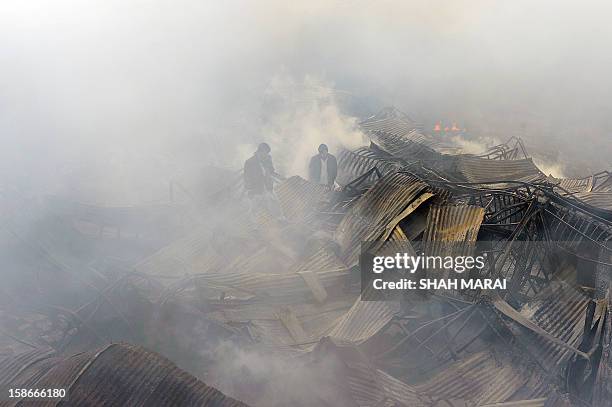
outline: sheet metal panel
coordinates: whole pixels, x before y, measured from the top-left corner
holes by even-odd
[[[356,264],[359,257],[361,242],[374,241],[381,238],[387,230],[391,232],[393,228],[402,219],[396,219],[413,201],[426,192],[427,185],[409,175],[402,173],[391,173],[379,180],[372,188],[362,195],[346,214],[338,226],[335,233],[334,238],[340,246],[343,261],[349,266]]]
[[[313,215],[329,195],[330,191],[327,186],[316,184],[308,181],[298,176],[293,176],[281,182],[275,189],[280,205],[282,211],[286,219],[290,222],[306,221]]]
[[[352,151],[348,150],[341,150],[338,156],[338,176],[336,181],[339,185],[344,186],[364,174],[375,166],[382,175],[398,171],[404,164],[399,160],[395,158],[381,154],[367,147],[363,147]],[[377,179],[377,175],[373,174],[366,180],[372,182]]]
[[[516,160],[492,160],[464,155],[457,157],[457,171],[469,182],[517,181],[530,182],[539,181],[543,181],[547,178],[535,165],[531,158]]]
[[[475,354],[453,364],[429,380],[414,386],[417,392],[439,399],[446,399],[451,400],[455,399],[471,401],[477,405],[487,404],[506,401],[528,382],[529,376],[527,369],[521,370],[507,360],[503,360],[487,351],[483,351]]]
[[[6,384],[11,385],[25,383],[31,388],[66,388],[69,396],[69,405],[88,406],[100,405],[145,406],[155,405],[160,406],[193,405],[224,407],[242,407],[246,405],[225,395],[181,370],[171,362],[161,356],[137,346],[126,344],[113,344],[96,350],[72,356],[55,358],[52,366],[48,365],[49,358],[32,358],[32,352],[25,358],[31,361],[27,369],[22,369],[20,376]],[[0,402],[0,406],[14,406],[16,402]],[[57,403],[53,401],[36,405],[53,406]]]

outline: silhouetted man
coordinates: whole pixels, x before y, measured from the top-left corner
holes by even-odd
[[[327,145],[321,144],[318,149],[319,153],[311,158],[309,166],[309,177],[312,182],[328,186],[333,188],[337,173],[337,162],[335,157],[329,153]]]
[[[261,143],[252,157],[246,160],[244,167],[244,185],[249,197],[265,194],[267,192],[271,193],[273,190],[273,177],[276,173],[275,172],[270,154],[271,150],[270,146],[266,143]]]
[[[270,146],[266,143],[261,143],[252,157],[246,160],[244,167],[244,185],[248,195],[250,203],[250,213],[254,216],[262,209],[278,219],[282,218],[282,212],[279,204],[274,194],[273,186],[274,178],[281,179],[283,178],[275,172],[270,154],[271,150]]]

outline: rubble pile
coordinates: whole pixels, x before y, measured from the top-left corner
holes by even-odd
[[[335,392],[333,399],[321,394],[317,406],[607,406],[612,397],[610,343],[612,336],[609,278],[612,266],[612,178],[607,171],[579,179],[560,179],[545,175],[534,163],[520,139],[512,139],[478,155],[460,153],[460,147],[427,134],[408,116],[391,107],[360,123],[371,145],[338,153],[338,189],[330,190],[293,175],[274,187],[284,217],[279,217],[260,209],[250,212],[241,201],[240,180],[206,198],[207,217],[198,214],[199,200],[172,202],[153,208],[95,208],[55,202],[41,234],[21,227],[26,221],[16,216],[4,223],[3,241],[16,258],[37,259],[19,273],[30,276],[26,293],[36,306],[24,307],[19,297],[3,300],[1,318],[20,314],[25,325],[2,339],[1,351],[11,358],[30,348],[43,348],[64,365],[67,355],[88,351],[121,340],[137,343],[164,354],[181,366],[215,383],[215,356],[200,350],[224,343],[290,361],[295,366],[335,366],[329,385]],[[364,301],[361,293],[359,259],[365,241],[374,254],[398,248],[436,254],[448,243],[471,246],[477,241],[492,242],[482,276],[507,279],[508,290],[453,290],[432,292],[424,297],[407,293],[398,301]],[[229,394],[249,404],[259,404],[256,384]],[[91,241],[98,242],[85,251],[74,247]],[[554,261],[559,250],[567,254],[568,261]],[[103,237],[104,228],[114,225],[116,232]],[[55,300],[41,293],[57,292]]]

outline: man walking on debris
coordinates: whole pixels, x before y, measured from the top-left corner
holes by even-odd
[[[244,186],[251,203],[251,212],[254,212],[255,208],[260,207],[264,207],[273,215],[280,216],[280,209],[273,194],[273,188],[274,178],[281,178],[281,176],[275,172],[272,160],[270,153],[272,148],[266,143],[261,143],[252,157],[246,160],[244,167]]]
[[[318,149],[319,153],[311,158],[309,166],[309,177],[312,182],[333,188],[337,173],[337,162],[335,156],[334,156],[328,152],[328,148],[326,144],[321,144]]]

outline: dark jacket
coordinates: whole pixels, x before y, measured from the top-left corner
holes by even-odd
[[[250,196],[262,194],[267,191],[273,192],[273,180],[272,176],[275,172],[271,158],[262,161],[255,155],[247,160],[246,161],[244,167],[244,186]]]
[[[321,179],[321,161],[319,153],[311,158],[309,166],[309,178],[312,182],[319,183]],[[327,175],[328,185],[333,185],[337,176],[337,161],[334,155],[328,153],[327,158]]]

